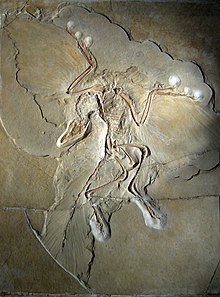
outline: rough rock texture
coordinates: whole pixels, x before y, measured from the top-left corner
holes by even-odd
[[[125,206],[118,212],[109,217],[111,213],[120,209],[122,196],[127,200],[126,184],[119,190],[112,190],[112,186],[97,190],[91,201],[97,204],[107,193],[117,200],[106,203],[99,202],[104,212],[104,217],[100,217],[103,223],[111,218],[111,239],[104,243],[100,243],[92,238],[89,225],[94,232],[98,231],[88,219],[100,215],[99,208],[93,208],[93,214],[83,198],[72,201],[73,196],[80,192],[83,184],[90,175],[98,159],[90,158],[91,151],[99,151],[99,145],[93,146],[87,154],[80,149],[72,150],[72,164],[81,164],[78,179],[76,166],[69,172],[70,158],[64,154],[56,171],[57,161],[46,157],[33,157],[15,148],[2,130],[1,178],[2,182],[0,202],[4,213],[10,213],[14,216],[21,207],[35,235],[30,241],[40,246],[36,238],[42,242],[56,260],[69,272],[81,280],[82,285],[89,280],[89,285],[93,292],[116,294],[172,294],[202,293],[207,290],[211,293],[219,293],[217,271],[219,241],[217,237],[218,222],[219,168],[219,129],[218,118],[206,106],[211,96],[211,89],[204,84],[203,101],[192,104],[189,99],[155,97],[155,104],[151,110],[156,117],[149,117],[149,123],[165,131],[168,138],[176,137],[171,150],[166,150],[161,142],[156,141],[154,131],[144,130],[136,135],[135,141],[146,134],[154,157],[157,166],[151,161],[144,165],[151,170],[143,170],[136,184],[140,188],[156,179],[148,188],[148,194],[153,198],[164,200],[160,202],[161,210],[168,216],[168,223],[164,230],[146,230],[142,217],[133,206]],[[55,8],[57,3],[47,5],[44,1],[39,1],[22,9],[27,12],[23,19],[12,22],[2,34],[2,52],[3,104],[1,112],[3,123],[12,141],[31,154],[59,156],[62,151],[55,146],[57,139],[65,129],[66,123],[72,117],[72,105],[66,109],[64,115],[58,111],[69,97],[68,93],[63,97],[61,93],[66,91],[65,84],[70,84],[71,80],[88,66],[77,52],[55,56],[59,51],[63,53],[74,45],[69,36],[51,26],[47,26],[32,22],[27,23],[27,18],[49,19],[49,11]],[[87,6],[93,6],[98,12],[105,13],[115,22],[130,30],[134,39],[153,39],[177,58],[193,59],[201,66],[218,95],[218,87],[216,65],[210,55],[218,54],[206,42],[202,44],[209,53],[209,62],[207,65],[207,54],[200,52],[202,38],[198,38],[195,44],[178,43],[182,38],[182,30],[189,39],[195,36],[185,32],[192,21],[184,22],[190,14],[189,6],[180,5],[175,12],[170,5],[150,4],[146,3],[112,2],[102,3],[98,1]],[[127,42],[127,53],[129,57],[129,42],[123,30],[119,28],[121,38],[117,41],[117,33],[95,35],[98,29],[105,30],[105,26],[99,26],[99,19],[104,17],[95,15],[93,20],[98,26],[96,30],[94,24],[89,26],[83,22],[85,11],[78,10],[79,29],[92,36],[95,41],[92,47],[101,69],[110,68],[126,72],[125,78],[129,78],[128,67],[133,66],[132,55],[125,61],[124,46]],[[6,289],[2,285],[2,290],[41,292],[79,292],[74,279],[67,276],[70,281],[66,286],[48,288],[41,278],[38,286],[28,287],[29,280],[25,279]],[[93,184],[96,188],[105,181],[106,171],[114,178],[119,174],[117,161],[109,161],[100,166],[98,178]],[[124,88],[134,96],[143,95],[142,80],[147,79],[138,72],[138,76],[131,75],[132,85],[128,85]],[[173,73],[173,68],[168,65],[173,61],[167,57],[165,74],[159,67],[155,77],[165,85]],[[209,23],[209,18],[202,17],[195,12],[196,29],[200,23],[201,36],[205,36],[206,31],[201,30]],[[55,14],[54,23],[59,26],[65,26],[68,16],[74,12],[64,11],[58,19]],[[0,276],[7,284],[13,283],[13,279],[19,278],[19,273],[11,273],[9,278],[3,270]],[[199,88],[203,88],[203,79],[196,66],[187,70],[200,80]],[[179,25],[180,29],[171,30],[161,25],[164,21],[169,28],[176,18],[187,27]],[[144,64],[141,52],[134,59],[138,58],[140,67],[151,69],[151,59]],[[54,181],[56,200],[49,212],[43,213],[36,209],[46,210],[53,204],[54,195],[52,185],[52,178],[56,169]],[[140,162],[141,154],[129,148],[129,154],[136,162]],[[185,64],[178,61],[176,68],[181,72],[181,82],[188,82],[180,66]],[[213,7],[208,10],[214,23],[219,17]],[[41,49],[47,38],[47,45],[40,56],[35,56],[37,49]],[[149,76],[150,71],[148,75],[148,89],[156,78]],[[77,131],[76,137],[88,136],[82,130]],[[103,40],[109,51],[101,53]],[[159,50],[155,63],[161,65]],[[62,252],[58,252],[56,244],[61,242]],[[177,111],[170,113],[174,109],[178,100],[180,106]],[[11,1],[9,11],[14,11],[16,7]],[[83,87],[89,87],[94,80],[90,79]],[[79,250],[71,257],[72,246]],[[197,82],[191,79],[192,87],[198,88]],[[135,52],[136,43],[132,42],[131,52]],[[172,125],[175,119],[180,121],[184,124]],[[185,133],[185,139],[180,135],[178,140],[178,131]],[[158,30],[153,29],[145,35],[146,30],[149,26]],[[52,55],[58,63],[50,63]],[[68,179],[74,176],[73,182],[68,185]],[[7,5],[3,2],[2,9],[6,11]],[[166,200],[180,198],[185,200],[170,201]],[[41,72],[41,65],[45,65],[45,71]],[[164,11],[169,12],[169,18],[166,18]],[[216,107],[220,103],[216,95]],[[84,116],[86,110],[82,104],[82,110]],[[142,107],[137,105],[137,111],[140,112]],[[55,47],[58,51],[47,51]],[[95,123],[91,117],[92,129]],[[158,47],[152,45],[153,52]],[[201,5],[202,9],[206,9],[206,5]],[[113,51],[117,42],[117,51]],[[33,270],[33,275],[37,275],[37,271]],[[167,108],[160,110],[160,105]],[[143,17],[140,24],[140,13]],[[163,34],[170,31],[174,34]],[[139,86],[135,91],[134,84]],[[60,241],[56,239],[60,233]],[[24,43],[21,38],[29,42]],[[29,117],[23,116],[29,113]]]

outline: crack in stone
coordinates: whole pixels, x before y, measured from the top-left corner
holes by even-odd
[[[71,209],[71,214],[69,219],[67,223],[63,233],[64,233],[62,243],[62,251],[64,250],[67,238],[67,231],[70,224],[72,220],[73,216],[75,212],[75,207],[73,207],[72,211]]]
[[[84,284],[89,290],[88,284],[91,274],[92,267],[95,259],[95,239],[96,238],[92,237],[91,247],[86,247],[92,255],[91,254],[91,259],[89,263],[88,264],[88,268],[86,273],[87,277],[86,282],[85,280]],[[67,236],[67,231],[70,224],[74,215],[75,211],[75,207],[73,207],[71,215],[68,221],[64,230],[64,233],[62,243],[62,252],[64,249],[66,244]],[[80,276],[77,277],[82,281]],[[76,203],[75,204],[76,206]]]
[[[47,210],[48,209],[34,208],[23,207],[9,206],[0,206],[0,211],[30,211],[43,212]]]
[[[26,7],[29,3],[29,0],[26,0],[23,5],[22,7],[21,5],[21,7],[17,9],[17,14],[19,14],[23,12]]]
[[[54,123],[50,121],[45,117],[41,106],[38,102],[36,98],[37,95],[36,94],[32,94],[32,97],[37,106],[38,106],[42,119],[46,121],[46,123],[53,125],[56,127],[57,127],[57,124]]]
[[[214,150],[218,150],[218,148],[214,149],[209,149],[203,152],[190,154],[187,154],[177,159],[174,159],[164,163],[157,163],[165,169],[162,169],[166,172],[172,172],[186,165],[192,165],[194,166],[191,162],[199,157],[203,156],[207,153],[211,152]],[[214,167],[203,171],[209,171],[215,168],[216,167],[218,167],[218,164],[214,166]]]
[[[203,198],[215,197],[219,197],[219,195],[215,195],[211,194],[213,195],[202,195],[187,197],[183,196],[182,198],[181,196],[173,198],[165,197],[161,199],[155,199],[159,201],[174,200],[189,200]],[[132,198],[126,197],[128,198],[122,197],[107,197],[103,198],[103,196],[93,196],[93,198],[96,198],[100,200],[101,201],[105,201],[107,199],[112,200],[116,200],[121,201],[121,200],[126,203],[129,203],[131,199]]]
[[[49,253],[59,266],[60,266],[68,273],[76,279],[77,279],[84,289],[86,289],[88,293],[91,293],[91,289],[88,285],[88,284],[83,281],[79,275],[77,277],[71,273],[72,272],[66,270],[65,267],[64,267],[57,261],[55,257],[51,255],[49,251],[47,250],[48,254]],[[34,229],[31,223],[31,221],[26,210],[24,208],[24,214],[26,218],[27,222],[27,223],[35,236],[38,241],[45,247],[41,240],[40,240],[38,232]]]
[[[11,11],[10,12],[10,8],[2,10],[1,15],[2,16],[4,16],[3,21],[2,23],[1,20],[2,22],[2,17],[1,19],[0,24],[1,24],[1,28],[5,28],[17,18],[19,14],[23,13],[26,7],[30,4],[29,1],[30,0],[25,0],[27,1],[23,1],[25,2],[20,4],[22,5]],[[11,20],[6,24],[6,21],[9,16],[13,16],[15,18]]]
[[[19,73],[21,70],[18,59],[20,52],[19,48],[18,48],[16,43],[14,39],[12,37],[10,32],[5,28],[4,28],[7,33],[8,37],[12,42],[13,46],[16,51],[15,55],[14,56],[16,71],[15,75],[15,79],[19,86],[25,90],[25,92],[31,95],[33,100],[37,106],[39,110],[42,120],[43,120],[47,123],[54,126],[55,127],[57,127],[57,124],[50,121],[46,118],[43,112],[43,110],[41,106],[38,102],[36,98],[37,95],[35,94],[31,91],[23,84],[21,82],[19,78]]]
[[[95,239],[93,235],[92,242],[92,247],[89,249],[87,249],[91,252],[92,256],[90,262],[88,264],[87,277],[87,279],[86,283],[88,283],[91,276],[91,273],[92,269],[95,259]]]
[[[20,53],[20,52],[15,42],[12,38],[9,32],[6,30],[8,32],[8,36],[12,42],[14,47],[16,51],[15,56],[14,54],[15,65],[16,69],[15,78],[20,87],[24,88],[26,92],[27,94],[28,92],[28,88],[23,85],[19,80],[18,75],[20,71],[21,70],[19,66],[18,57]]]
[[[10,258],[12,254],[12,252],[10,252],[10,253],[3,261],[0,265],[0,267],[2,267],[7,263]]]
[[[190,181],[191,180],[195,177],[199,175],[200,175],[201,170],[199,169],[197,170],[199,171],[194,174],[192,174],[192,176],[188,178],[186,178],[186,179],[179,176],[180,179],[186,181]]]
[[[91,275],[93,264],[95,260],[95,240],[93,236],[92,240],[91,245],[87,247],[86,248],[92,253],[91,258],[91,259],[88,264],[87,276],[88,276],[86,283],[89,281]],[[24,88],[26,92],[31,93],[20,81],[19,78],[20,66],[19,68],[18,58],[20,53],[18,47],[17,49],[16,44],[14,41],[14,46],[16,50],[15,59],[16,63],[15,65],[17,70],[16,73],[16,80],[20,87]],[[41,106],[38,102],[36,96],[38,95],[34,94],[31,94],[35,103],[38,107],[42,118],[44,120],[48,123],[50,123],[56,126],[56,124],[47,121],[47,118],[44,116],[43,111]],[[73,215],[74,215],[74,211],[73,211],[68,222],[66,227],[64,231],[64,236],[62,244],[64,249],[67,234],[67,230],[70,223]],[[120,197],[116,198],[117,197],[107,197],[103,199],[117,199],[122,200],[121,204],[127,202],[125,198],[124,199]],[[180,198],[170,199],[172,198],[160,199],[163,200],[170,200],[185,199],[190,200],[193,198],[186,198],[178,197]],[[26,213],[27,208],[15,208],[12,210],[22,210]],[[207,197],[205,196],[198,196],[196,197],[192,197],[194,198]],[[216,271],[215,271],[209,285],[210,285],[212,280],[214,277]],[[150,185],[151,183],[151,179],[149,183]],[[79,280],[81,277],[80,275]],[[211,196],[206,196],[209,197]]]
[[[37,94],[33,95],[33,99],[37,106],[38,106],[42,119],[44,119],[44,116],[43,111],[40,105],[36,99],[36,95]]]
[[[220,266],[220,259],[216,267],[210,280],[207,288],[205,294],[211,294],[211,292],[209,293],[210,288],[213,280],[215,276],[219,266]]]

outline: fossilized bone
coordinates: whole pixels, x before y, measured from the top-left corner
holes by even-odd
[[[158,206],[148,193],[148,187],[160,180],[160,172],[166,169],[168,175],[172,176],[172,170],[177,171],[192,164],[208,170],[216,165],[217,160],[210,166],[201,166],[202,161],[196,162],[204,153],[219,149],[219,117],[211,108],[212,89],[204,82],[200,69],[192,63],[176,61],[164,53],[153,43],[149,41],[141,43],[129,40],[125,32],[119,27],[111,23],[103,16],[97,15],[79,7],[69,6],[63,8],[47,23],[27,19],[22,14],[6,24],[2,35],[2,76],[1,121],[7,133],[17,146],[34,155],[57,157],[58,165],[54,177],[55,201],[45,213],[45,222],[42,230],[35,230],[28,215],[28,221],[37,238],[56,262],[88,288],[91,268],[94,260],[94,240],[103,241],[110,238],[111,232],[109,224],[112,214],[130,201],[137,205],[143,216],[146,225],[155,229],[160,229],[166,224],[166,216],[162,214]]]

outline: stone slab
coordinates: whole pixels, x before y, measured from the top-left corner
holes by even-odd
[[[200,292],[206,289],[217,264],[219,252],[218,198],[197,200],[169,201],[161,202],[162,209],[167,212],[169,219],[168,226],[164,234],[145,229],[142,218],[137,210],[130,205],[126,207],[112,217],[112,239],[104,245],[96,244],[96,263],[93,268],[91,281],[101,293],[105,291],[122,294],[130,294],[141,290],[146,296],[147,286],[151,292],[173,291],[192,296],[190,292]],[[86,1],[87,6],[107,15],[115,22],[124,26],[136,40],[153,39],[175,57],[195,61],[204,69],[207,79],[216,90],[217,108],[220,108],[218,96],[220,92],[219,69],[219,44],[219,7],[194,4],[180,5],[172,3],[168,4],[127,1],[95,1],[90,3]],[[1,229],[0,254],[2,266],[0,274],[0,279],[4,280],[1,290],[40,292],[83,292],[71,278],[49,257],[30,232],[23,215],[19,212],[4,212],[0,211]],[[13,145],[6,144],[7,140],[1,136],[0,144],[0,182],[1,186],[0,193],[1,206],[10,206],[36,208],[47,208],[53,201],[52,177],[56,166],[53,162],[49,166],[45,159],[40,159],[26,155],[13,149]],[[25,1],[1,1],[1,8],[10,5],[14,9]],[[45,5],[48,1],[33,1]],[[36,219],[36,225],[40,222]],[[216,292],[214,296],[220,296]]]
[[[213,277],[210,284],[208,291],[209,294],[219,294],[220,296],[220,262],[219,262],[213,275]]]
[[[214,273],[218,259],[218,253],[220,245],[220,238],[216,236],[219,226],[218,199],[205,198],[198,200],[161,201],[161,209],[168,214],[169,221],[164,231],[159,231],[146,228],[139,212],[133,205],[128,205],[112,216],[112,239],[104,243],[95,243],[95,260],[92,269],[90,282],[98,293],[105,294],[130,295],[135,294],[150,295],[168,295],[173,292],[177,294],[200,294],[206,290]],[[15,292],[42,292],[58,293],[67,292],[71,294],[84,292],[77,282],[54,262],[52,258],[48,255],[32,233],[27,224],[23,211],[0,211],[0,223],[1,227],[0,236],[1,263],[0,276],[0,291]],[[42,214],[32,211],[31,218],[36,229],[42,225]]]
[[[157,199],[176,199],[181,198],[186,199],[189,197],[194,198],[214,196],[219,196],[220,192],[220,168],[219,165],[216,169],[203,173],[196,175],[188,180],[185,180],[178,178],[169,179],[168,173],[166,174],[161,174],[159,178],[151,185],[149,187],[148,192],[151,197],[155,197]]]
[[[0,192],[0,207],[13,207],[34,208],[38,208],[42,209],[47,208],[53,203],[54,199],[53,176],[57,166],[56,160],[42,157],[35,157],[27,154],[22,151],[18,151],[13,143],[10,142],[4,130],[0,126],[0,185],[1,183]]]
[[[20,292],[51,293],[61,293],[65,292],[75,294],[82,294],[87,292],[80,286],[78,282],[62,269],[46,252],[37,240],[31,231],[28,225],[23,211],[0,211],[0,274],[0,292]]]
[[[220,82],[219,75],[220,69],[219,65],[220,57],[220,43],[219,39],[220,25],[220,8],[217,1],[182,1],[165,1],[167,3],[155,1],[153,3],[150,1],[112,1],[110,5],[106,5],[107,9],[98,0],[95,4],[96,10],[104,13],[106,9],[110,18],[113,22],[121,24],[132,36],[136,40],[143,40],[148,39],[153,40],[160,45],[162,49],[170,54],[176,59],[181,59],[185,61],[193,61],[199,65],[205,72],[205,76],[207,80],[215,90],[216,108],[220,110],[220,102],[219,98],[220,90]]]
[[[218,198],[213,199],[205,198],[203,199],[160,201],[162,211],[166,212],[169,219],[167,225],[164,230],[159,231],[146,228],[144,224],[143,219],[137,209],[130,205],[124,207],[118,212],[113,215],[111,223],[112,230],[112,235],[111,240],[101,244],[97,243],[95,246],[95,260],[90,281],[98,293],[121,294],[174,294],[175,296],[179,294],[201,294],[205,292],[208,286],[215,269],[219,258],[220,238],[218,234],[219,226]]]

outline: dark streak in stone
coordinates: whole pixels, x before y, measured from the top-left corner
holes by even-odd
[[[41,115],[42,119],[46,121],[46,123],[53,125],[56,127],[57,127],[57,124],[54,123],[50,121],[49,122],[45,116],[44,117],[43,111],[41,106],[38,102],[36,98],[36,94],[32,95],[34,101],[38,107]]]
[[[216,267],[210,280],[206,291],[205,294],[209,294],[209,291],[213,280],[215,276],[219,266],[220,266],[220,259]]]
[[[183,179],[187,181],[193,180],[192,179],[200,174],[200,169],[198,169],[198,171],[194,174],[192,174],[192,176],[186,179]]]
[[[75,212],[75,206],[74,206],[71,211],[70,217],[68,221],[64,230],[64,233],[62,243],[62,251],[65,247],[65,246],[67,238],[67,231],[72,219]]]
[[[87,282],[88,284],[91,274],[92,267],[95,259],[95,239],[93,236],[92,241],[92,248],[88,250],[92,253],[92,256],[90,262],[88,263],[87,278]]]

